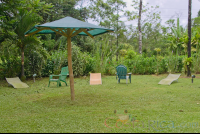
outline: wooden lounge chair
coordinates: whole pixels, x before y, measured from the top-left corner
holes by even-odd
[[[158,84],[169,85],[173,82],[176,81],[178,82],[178,78],[179,78],[181,74],[169,74],[166,78],[161,80]]]
[[[15,77],[13,78],[6,78],[6,81],[15,88],[28,88],[29,86],[25,83],[20,80],[19,77]]]
[[[90,85],[97,85],[102,84],[101,73],[90,73]]]

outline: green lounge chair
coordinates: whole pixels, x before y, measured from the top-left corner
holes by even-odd
[[[166,78],[161,80],[158,84],[169,85],[173,82],[176,81],[178,82],[178,78],[179,78],[181,74],[169,74]]]
[[[50,86],[50,82],[57,82],[57,87],[61,86],[61,81],[65,83],[67,87],[67,85],[66,78],[68,74],[69,76],[68,65],[67,67],[63,67],[61,70],[61,74],[57,75],[50,75],[49,77],[49,81],[48,88]],[[60,77],[57,79],[53,79],[54,76]]]
[[[117,73],[116,74],[116,80],[118,77],[118,83],[120,83],[120,79],[126,79],[126,84],[128,79],[129,79],[131,84],[131,73],[128,73],[128,77],[127,75],[127,68],[123,65],[118,65],[116,68]]]

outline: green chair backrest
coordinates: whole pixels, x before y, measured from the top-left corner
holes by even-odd
[[[119,79],[126,79],[127,72],[127,68],[123,65],[120,65],[116,67],[117,75]]]
[[[62,77],[61,75],[59,79],[61,80],[64,80],[65,81],[68,74],[69,76],[68,66],[66,67],[62,67],[61,72]]]

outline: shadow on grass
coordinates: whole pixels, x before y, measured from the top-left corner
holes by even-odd
[[[99,95],[93,94],[78,94],[80,95],[76,95],[75,101],[71,101],[71,96],[69,95],[62,95],[58,96],[50,97],[44,99],[33,101],[34,103],[38,103],[43,105],[43,106],[52,108],[53,107],[58,107],[75,106],[91,106],[98,105],[98,104],[103,102],[107,100]]]

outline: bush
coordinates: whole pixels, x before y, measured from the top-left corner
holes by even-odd
[[[92,58],[89,54],[85,53],[84,54],[84,59],[86,63],[85,64],[84,68],[83,75],[88,75],[89,73],[94,71],[95,62],[94,58]]]
[[[156,67],[157,63],[156,65],[156,60],[155,56],[151,57],[148,57],[146,58],[141,55],[136,55],[134,59],[126,59],[126,65],[130,70],[133,74],[151,74],[155,73]]]
[[[168,65],[167,67],[168,63],[167,65],[167,59],[163,57],[160,61],[159,74],[166,73],[168,70]]]
[[[110,75],[114,75],[116,71],[116,68],[113,62],[109,60],[110,61],[107,61],[105,68],[105,74]]]
[[[166,57],[168,64],[167,63],[168,68],[168,72],[171,73],[181,73],[184,66],[183,60],[184,56],[179,56],[175,55],[177,56],[172,56]]]
[[[72,64],[73,72],[74,76],[78,76],[87,75],[94,70],[94,60],[89,54],[81,52],[79,47],[75,46],[77,45],[72,45]],[[64,51],[59,51],[52,53],[51,59],[53,60],[51,62],[50,59],[49,59],[43,70],[44,75],[48,75],[52,73],[55,74],[59,74],[61,70],[62,67],[67,66],[68,66],[68,59],[67,50],[62,50]]]
[[[42,68],[42,72],[41,75],[45,77],[50,76],[48,75],[55,73],[53,72],[54,70],[54,61],[53,63],[52,59],[47,59],[46,65],[45,63],[43,70]]]
[[[129,71],[133,70],[134,66],[134,62],[136,57],[137,56],[135,51],[131,50],[128,50],[126,55],[125,58],[125,64],[129,70]]]
[[[42,69],[46,62],[46,61],[42,55],[36,51],[32,51],[29,55],[25,57],[24,68],[25,76],[28,77],[32,77],[33,75],[34,74],[38,74],[36,75],[40,77],[42,76],[41,72],[42,74]]]
[[[184,65],[182,61],[183,60],[183,56],[178,56],[165,57],[159,56],[156,58],[155,56],[149,57],[145,57],[141,55],[135,55],[134,53],[130,54],[130,53],[125,57],[125,62],[128,69],[134,74],[153,74],[157,73],[160,74],[170,72],[179,73],[181,72]],[[158,68],[158,73],[157,71]]]
[[[19,57],[12,57],[8,60],[5,61],[7,62],[2,62],[0,65],[0,77],[1,79],[5,79],[5,77],[9,78],[10,77],[16,77],[16,76],[20,77],[21,67],[21,58]]]

